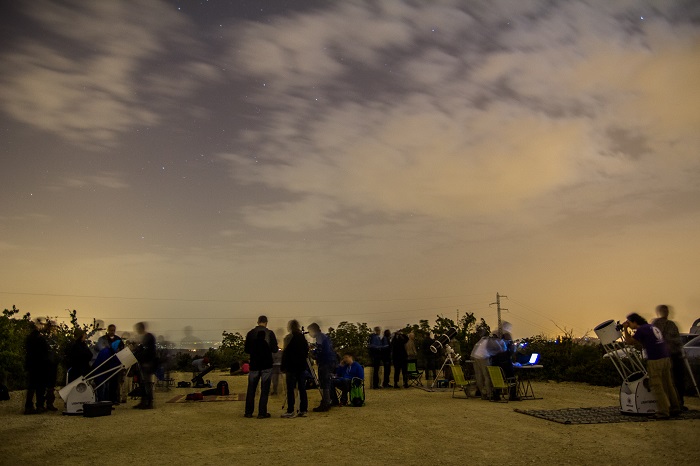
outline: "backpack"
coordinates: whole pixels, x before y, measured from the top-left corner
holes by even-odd
[[[10,400],[9,392],[8,387],[3,384],[0,384],[0,401],[5,401]]]
[[[364,387],[362,383],[363,382],[358,383],[352,382],[349,394],[350,404],[355,407],[361,407],[364,405],[365,399]]]
[[[228,383],[225,381],[220,381],[217,383],[216,390],[216,394],[222,396],[229,395],[230,393]]]
[[[189,401],[202,401],[203,399],[203,394],[201,393],[191,393],[186,395],[186,400]]]

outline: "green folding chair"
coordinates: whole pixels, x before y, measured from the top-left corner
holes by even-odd
[[[516,386],[516,380],[512,378],[507,379],[504,374],[503,369],[499,366],[487,366],[488,373],[493,387],[494,393],[500,392],[500,399],[506,402],[509,400],[509,395],[511,388]]]
[[[464,391],[466,398],[470,398],[469,391],[470,389],[475,386],[475,380],[467,380],[464,374],[462,367],[458,365],[450,365],[450,366],[454,380],[453,388],[452,397],[455,398],[455,392],[458,387]]]
[[[407,371],[409,386],[423,386],[422,379],[423,371],[417,370],[417,365],[415,361],[411,361],[407,363]]]

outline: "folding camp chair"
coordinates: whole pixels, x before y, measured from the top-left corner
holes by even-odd
[[[415,361],[409,361],[407,364],[407,374],[409,382],[409,386],[423,386],[422,379],[423,371],[419,371],[417,368],[417,365]]]
[[[455,398],[455,392],[458,387],[464,391],[466,397],[470,398],[469,391],[471,387],[475,387],[475,380],[467,380],[464,375],[462,367],[458,365],[450,365],[450,366],[454,380],[453,388],[452,397]]]
[[[360,407],[365,405],[365,393],[364,380],[354,376],[348,384],[348,395],[347,406]],[[343,389],[335,383],[333,383],[335,394],[334,398],[332,395],[332,404],[340,400],[342,396]],[[339,378],[334,380],[340,380]]]
[[[506,378],[504,374],[503,369],[499,366],[487,366],[488,373],[494,390],[494,395],[500,392],[501,400],[505,400],[507,402],[509,399],[509,394],[512,388],[516,386],[516,378]]]

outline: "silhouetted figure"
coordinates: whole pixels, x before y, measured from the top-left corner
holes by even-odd
[[[407,372],[408,354],[406,350],[406,345],[409,341],[408,337],[399,330],[394,335],[391,342],[391,347],[394,369],[394,388],[399,388],[399,381],[400,373],[402,373],[403,379],[403,387],[408,389],[408,376]]]
[[[46,411],[44,406],[46,394],[47,374],[49,367],[49,353],[50,349],[47,341],[40,331],[44,324],[37,322],[31,324],[32,328],[25,341],[25,367],[27,374],[27,390],[24,414],[37,414]],[[36,406],[33,404],[36,397]]]
[[[281,369],[286,375],[287,411],[281,416],[286,418],[294,417],[295,399],[295,388],[299,390],[299,409],[298,416],[303,417],[307,414],[308,408],[308,399],[306,391],[306,372],[308,369],[308,359],[309,345],[301,330],[300,323],[296,320],[290,320],[288,326],[289,335],[285,339],[285,345],[282,354]]]
[[[156,340],[154,336],[146,331],[145,323],[139,322],[133,327],[141,340],[134,353],[134,355],[138,360],[140,372],[140,382],[142,394],[140,403],[133,407],[136,409],[153,409],[153,376],[157,369],[157,355]]]
[[[75,332],[75,338],[72,344],[68,347],[66,355],[66,366],[68,369],[68,383],[69,383],[80,377],[88,374],[90,370],[90,364],[93,354],[87,344],[87,336],[85,331],[81,329],[77,329]]]
[[[246,353],[250,354],[250,370],[248,378],[248,387],[246,397],[245,412],[244,416],[249,418],[253,416],[255,401],[255,396],[258,384],[261,383],[261,391],[258,408],[258,418],[268,418],[272,415],[268,414],[267,405],[270,389],[273,361],[272,354],[278,352],[278,343],[274,332],[267,328],[268,319],[263,315],[258,318],[258,325],[247,334],[244,349]]]

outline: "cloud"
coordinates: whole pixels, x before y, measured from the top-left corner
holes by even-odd
[[[295,231],[339,224],[349,215],[384,216],[384,222],[414,214],[441,221],[517,215],[525,224],[533,213],[546,222],[557,218],[562,205],[588,207],[589,201],[603,207],[613,193],[643,193],[651,183],[673,189],[698,167],[697,157],[700,95],[699,29],[694,25],[676,20],[671,10],[641,20],[635,2],[602,8],[583,2],[552,3],[545,14],[538,14],[541,3],[516,2],[524,11],[516,14],[477,4],[462,9],[452,2],[424,5],[393,2],[382,8],[363,2],[346,2],[323,11],[302,14],[270,24],[255,24],[243,33],[237,71],[273,83],[250,98],[265,109],[266,119],[245,137],[254,150],[222,155],[231,165],[231,175],[241,184],[259,184],[280,193],[280,200],[267,205],[258,203],[243,207],[244,218],[250,225]],[[552,207],[547,213],[531,211],[545,204]]]
[[[23,6],[26,16],[43,31],[41,35],[17,38],[14,46],[0,55],[2,66],[0,73],[0,98],[4,111],[17,120],[89,148],[97,148],[117,145],[119,136],[134,127],[158,124],[175,101],[189,96],[203,84],[217,80],[217,70],[205,61],[190,55],[202,52],[201,45],[184,33],[190,28],[188,22],[167,4],[154,1],[140,4],[138,8],[127,2],[60,3],[48,2],[35,2]],[[148,66],[157,61],[161,66]]]
[[[67,177],[60,180],[58,184],[50,186],[49,189],[54,190],[60,190],[68,188],[95,188],[97,187],[113,189],[121,189],[128,188],[129,184],[124,180],[122,174],[111,172],[102,172],[96,175],[75,176]]]

